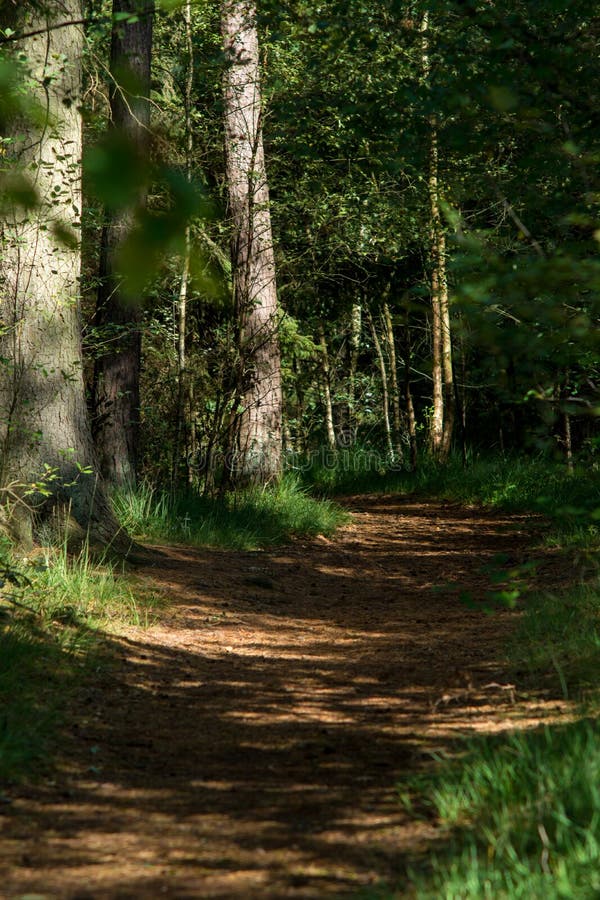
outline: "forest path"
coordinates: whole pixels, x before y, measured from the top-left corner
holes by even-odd
[[[355,517],[333,540],[299,541],[285,548],[256,553],[155,547],[140,574],[169,593],[172,605],[150,629],[132,628],[115,640],[115,663],[79,696],[66,740],[68,751],[52,782],[17,790],[9,807],[0,810],[0,896],[76,900],[238,898],[311,898],[356,897],[360,890],[381,880],[398,884],[406,857],[425,848],[435,837],[433,827],[410,819],[395,799],[397,777],[424,764],[432,750],[443,748],[458,734],[495,731],[555,714],[561,704],[518,700],[502,671],[502,646],[516,615],[504,610],[489,616],[466,608],[448,582],[456,582],[480,599],[491,584],[482,569],[501,553],[518,565],[531,553],[530,518],[500,516],[447,504],[388,497],[366,497],[347,501]],[[540,563],[537,580],[548,581],[555,566],[550,557]]]

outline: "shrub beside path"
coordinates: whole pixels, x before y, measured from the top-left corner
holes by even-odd
[[[71,708],[61,759],[50,781],[9,789],[0,810],[0,896],[79,900],[174,898],[318,898],[356,896],[378,884],[397,885],[397,896],[410,895],[404,867],[437,842],[435,823],[412,818],[398,803],[395,786],[400,776],[432,764],[430,753],[450,748],[455,736],[525,726],[558,714],[565,704],[545,697],[525,699],[506,674],[502,649],[519,613],[502,610],[489,614],[467,608],[458,596],[457,583],[478,603],[490,588],[489,567],[500,553],[511,567],[526,562],[532,553],[531,519],[395,497],[349,498],[354,520],[333,539],[300,540],[284,548],[258,552],[211,551],[172,547],[150,548],[139,575],[168,594],[170,606],[149,629],[133,628],[110,640],[112,663],[81,689]],[[556,567],[551,555],[541,556],[537,583],[551,583]]]

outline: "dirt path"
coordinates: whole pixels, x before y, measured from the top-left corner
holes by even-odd
[[[558,704],[523,704],[508,685],[501,663],[502,642],[515,620],[509,611],[487,616],[467,610],[450,588],[431,589],[457,580],[479,598],[490,585],[481,568],[502,552],[515,564],[528,558],[527,520],[501,518],[448,505],[364,497],[351,502],[355,520],[332,541],[320,539],[269,552],[241,553],[162,548],[151,555],[143,573],[169,591],[174,603],[151,630],[132,629],[121,639],[114,667],[83,695],[69,738],[69,752],[52,783],[20,790],[0,813],[0,896],[13,899],[24,895],[75,900],[170,898],[326,898],[354,896],[365,886],[400,879],[406,854],[425,849],[433,837],[433,828],[410,820],[395,801],[394,786],[399,774],[424,763],[430,750],[446,746],[453,734],[509,728],[519,717],[542,718]]]

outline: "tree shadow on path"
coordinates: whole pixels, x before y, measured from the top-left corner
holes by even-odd
[[[51,782],[14,791],[13,802],[2,818],[0,895],[12,898],[32,891],[48,898],[302,898],[356,896],[359,890],[383,882],[404,886],[406,859],[427,849],[435,834],[431,824],[412,821],[398,804],[394,786],[399,776],[429,763],[431,751],[449,748],[455,735],[500,729],[548,715],[546,704],[519,704],[502,671],[502,645],[516,614],[503,610],[487,616],[464,608],[451,584],[460,583],[477,599],[490,586],[483,570],[499,553],[517,563],[527,560],[530,543],[527,519],[510,519],[432,502],[420,503],[390,497],[355,500],[353,522],[333,540],[302,541],[275,551],[243,553],[172,548],[151,548],[139,574],[167,591],[172,603],[158,625],[110,639],[114,662],[82,690],[72,714],[64,758]]]

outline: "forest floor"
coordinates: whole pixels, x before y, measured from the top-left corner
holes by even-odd
[[[168,595],[169,605],[150,628],[132,628],[110,639],[111,661],[73,697],[60,761],[50,780],[10,789],[0,808],[0,897],[80,900],[172,898],[322,898],[367,896],[370,886],[394,884],[400,897],[411,895],[404,873],[406,862],[428,852],[439,839],[434,823],[412,818],[398,802],[396,784],[401,776],[433,765],[431,752],[449,750],[458,735],[524,727],[566,714],[565,703],[550,696],[525,695],[508,677],[502,653],[519,614],[504,609],[491,614],[469,609],[460,599],[456,583],[478,601],[490,587],[489,565],[502,553],[510,566],[537,558],[536,585],[555,586],[564,561],[534,546],[540,527],[531,517],[509,517],[443,503],[388,497],[358,497],[345,500],[354,517],[333,539],[302,540],[272,551],[246,552],[150,547],[138,573]]]

